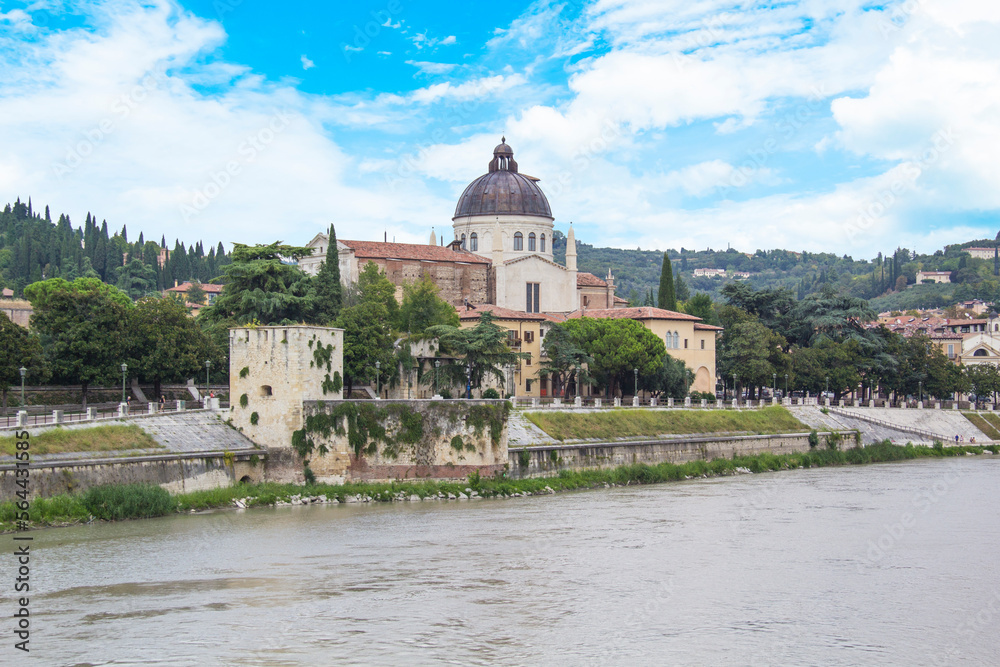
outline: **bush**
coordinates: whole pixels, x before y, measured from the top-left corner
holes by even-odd
[[[808,441],[810,448],[816,448],[819,444],[819,438],[818,434],[816,430],[812,430],[809,434]]]
[[[134,518],[147,518],[167,515],[176,509],[176,501],[164,488],[148,483],[137,484],[118,484],[93,487],[85,492],[82,499],[83,505],[94,517],[105,520],[118,520]]]
[[[451,392],[449,389],[445,388],[445,389],[440,390],[439,394],[442,398],[447,399],[452,399],[453,397]]]
[[[482,392],[482,399],[499,399],[500,396],[497,390],[493,388],[489,388]]]
[[[303,473],[305,484],[307,486],[314,486],[317,480],[314,473],[309,466],[308,462],[304,462]]]

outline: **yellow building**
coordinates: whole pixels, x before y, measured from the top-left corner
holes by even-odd
[[[538,369],[541,358],[541,346],[545,324],[552,322],[551,318],[541,314],[511,310],[490,304],[479,304],[459,309],[460,325],[464,328],[475,327],[483,311],[489,311],[495,318],[495,324],[508,330],[508,344],[514,352],[526,353],[528,357],[519,361],[517,365],[507,370],[507,376],[504,388],[505,395],[523,397],[541,397],[547,395],[539,378]]]
[[[704,324],[699,317],[650,307],[582,310],[570,314],[567,319],[586,317],[601,319],[635,319],[665,342],[667,354],[683,361],[696,375],[690,391],[715,392],[716,335],[722,328]],[[506,309],[488,303],[460,309],[459,314],[462,328],[474,327],[483,311],[489,311],[495,316],[497,325],[507,329],[511,349],[529,355],[508,371],[504,389],[507,396],[528,397],[552,397],[555,389],[552,379],[539,377],[538,369],[542,358],[542,340],[549,327],[563,318]],[[590,387],[584,387],[582,395],[591,396]]]
[[[586,317],[598,319],[632,319],[638,321],[664,341],[667,353],[672,357],[682,360],[696,375],[690,390],[714,393],[716,385],[716,335],[722,328],[704,324],[700,318],[682,313],[651,307],[622,308],[577,311],[567,316],[571,319]]]

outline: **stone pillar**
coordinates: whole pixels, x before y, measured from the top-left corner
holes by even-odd
[[[924,407],[924,403],[923,401],[919,401],[917,404],[917,409],[923,409]]]
[[[20,410],[17,414],[17,427],[23,427],[27,426],[27,419],[28,413],[24,410]]]
[[[153,402],[149,402],[147,405],[147,413],[151,415],[156,414],[158,407],[157,403]]]
[[[635,407],[639,407],[640,405],[640,401],[639,396],[633,396],[632,402],[632,406]]]
[[[906,409],[907,407],[907,402],[904,400],[898,405],[899,409]]]
[[[777,397],[778,396],[772,396],[771,403],[771,405],[777,405],[778,400]]]
[[[538,407],[538,399],[533,397],[533,398],[529,399],[531,400],[531,408],[534,409]]]
[[[690,396],[686,396],[684,400],[684,407],[686,408],[690,408],[692,403],[691,398]]]
[[[707,407],[707,399],[701,399],[700,402],[700,407],[703,409]]]
[[[739,404],[738,403],[738,399],[734,398],[733,400],[732,398],[732,407],[734,408],[738,408]]]
[[[123,418],[128,416],[128,407],[127,403],[120,403],[118,406],[118,417]]]
[[[674,398],[672,397],[668,397],[667,402],[667,407],[669,408],[673,408],[674,406]]]
[[[96,409],[88,406],[86,414],[86,418],[89,422],[96,418]]]
[[[844,399],[840,399],[839,403],[839,407],[844,408],[846,404]]]
[[[52,415],[52,419],[53,423],[58,424],[64,422],[64,412],[61,410],[53,410]]]
[[[875,403],[874,399],[870,399],[868,402],[868,406],[869,408],[873,408],[875,407]]]
[[[177,400],[176,402],[177,406],[177,410],[178,412],[182,412],[186,410],[186,401],[182,400]]]
[[[596,408],[600,408],[602,404],[602,399],[600,398],[595,398],[594,401],[594,407]]]
[[[560,398],[555,398],[553,402],[553,406],[556,407],[561,407],[562,405],[562,399]]]
[[[615,397],[614,400],[614,407],[620,407],[621,405],[621,400],[619,397]]]
[[[656,397],[650,399],[650,405],[651,407],[655,407],[658,405],[658,401]]]
[[[934,403],[934,409],[936,410],[940,410],[941,408],[941,404],[939,401]]]
[[[790,406],[792,405],[791,400],[791,398],[786,396],[782,400],[782,405],[786,406]]]
[[[582,407],[582,397],[578,396],[576,396],[574,400],[574,407],[578,407],[576,408]]]
[[[958,401],[954,401],[952,407],[953,410],[958,410],[959,408],[959,403]]]

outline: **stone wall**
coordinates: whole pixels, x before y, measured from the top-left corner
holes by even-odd
[[[504,401],[486,400],[411,400],[407,401],[307,401],[303,406],[306,427],[297,437],[299,454],[304,456],[319,481],[335,483],[351,480],[441,479],[464,478],[475,471],[485,476],[502,471],[507,463],[507,405]],[[287,464],[279,466],[275,460],[275,466],[269,468],[268,477],[298,482],[303,474]]]
[[[81,492],[93,486],[147,482],[160,485],[172,494],[232,486],[236,481],[260,482],[264,480],[266,454],[262,452],[233,452],[231,461],[227,463],[225,452],[210,453],[161,455],[123,458],[95,458],[46,462],[33,462],[30,471],[30,488],[32,497],[46,497],[67,493]],[[0,465],[0,502],[15,500],[18,487],[15,482],[15,464]]]
[[[679,464],[694,460],[707,460],[764,453],[783,454],[809,451],[808,433],[793,434],[736,436],[688,436],[676,438],[612,443],[590,443],[567,445],[548,445],[508,450],[509,473],[512,478],[523,478],[552,476],[563,470],[604,469],[639,463],[652,465],[667,462]],[[843,432],[844,439],[853,445],[854,432]],[[527,456],[527,466],[523,465],[523,456]],[[821,438],[827,434],[820,433]]]
[[[252,327],[230,329],[230,399],[233,425],[258,445],[269,448],[290,448],[292,433],[302,427],[302,402],[307,400],[342,399],[343,349],[343,330],[323,327],[303,326]]]

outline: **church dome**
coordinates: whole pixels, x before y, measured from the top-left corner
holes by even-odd
[[[518,173],[518,164],[514,161],[512,148],[506,144],[504,136],[501,142],[494,150],[493,160],[489,164],[489,171],[475,180],[465,189],[457,204],[454,218],[467,216],[511,214],[552,218],[551,210],[546,197],[537,183],[538,179]]]

